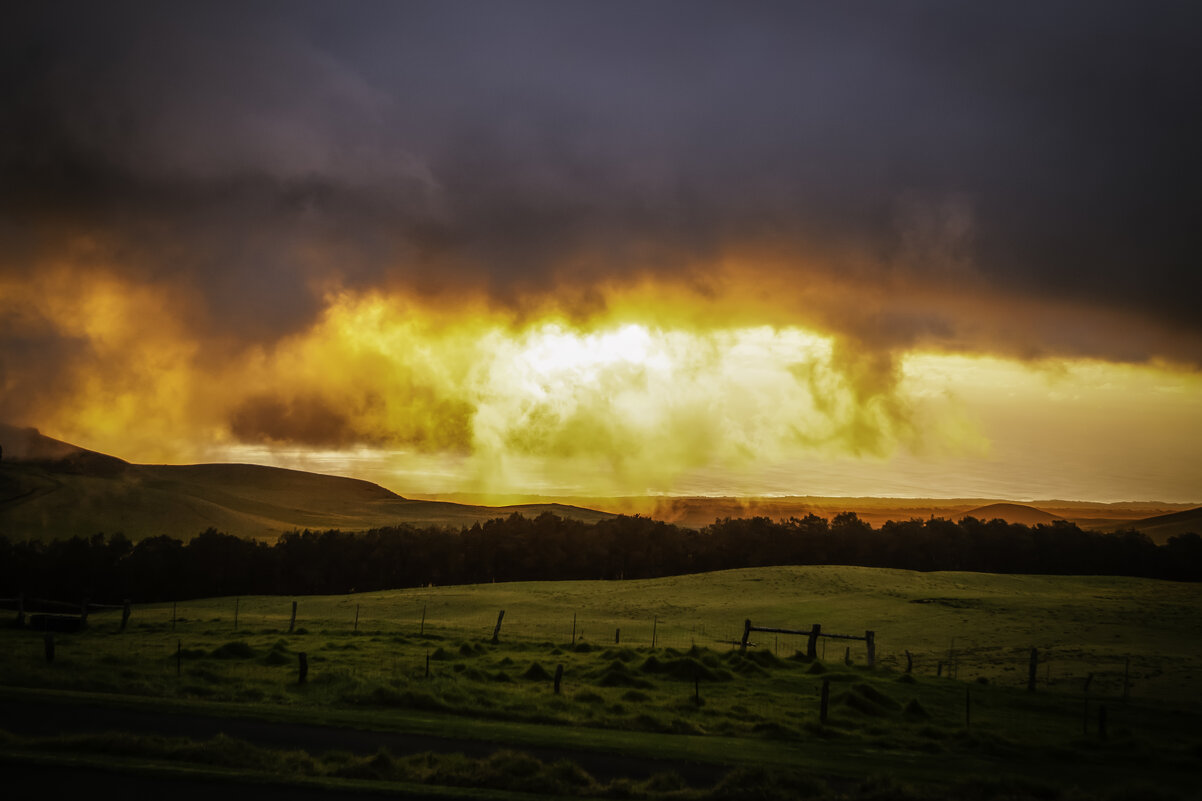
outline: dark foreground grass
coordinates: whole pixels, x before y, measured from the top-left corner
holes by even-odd
[[[368,756],[333,750],[311,755],[307,751],[264,748],[222,735],[201,742],[186,738],[135,735],[119,732],[51,737],[19,737],[0,730],[0,759],[48,764],[99,766],[115,771],[131,773],[180,769],[181,776],[212,775],[234,783],[261,784],[266,781],[299,782],[350,792],[429,797],[458,797],[452,789],[470,791],[463,797],[511,799],[550,798],[681,799],[685,801],[787,801],[794,798],[821,801],[951,801],[1125,801],[1139,798],[1154,801],[1175,801],[1192,797],[1154,787],[1135,785],[1089,792],[1023,778],[969,777],[936,787],[915,785],[876,773],[859,780],[830,780],[789,769],[748,766],[734,768],[710,788],[693,788],[671,770],[637,781],[621,778],[602,783],[569,759],[548,763],[520,751],[504,749],[484,758],[429,752],[397,756],[384,749]]]

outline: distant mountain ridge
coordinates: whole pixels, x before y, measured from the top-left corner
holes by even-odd
[[[1138,529],[1161,545],[1176,534],[1202,531],[1202,507],[1181,509],[1184,504],[1131,503],[1105,504],[1058,500],[1037,502],[1053,511],[1026,504],[963,499],[779,498],[530,499],[528,503],[497,505],[406,498],[369,481],[251,464],[139,465],[47,437],[34,429],[0,425],[0,534],[17,539],[47,539],[121,532],[135,540],[163,534],[186,540],[209,528],[240,536],[271,540],[284,532],[299,529],[356,531],[403,524],[461,527],[517,512],[531,518],[546,512],[588,523],[622,514],[640,514],[698,529],[721,517],[765,516],[774,519],[816,513],[829,519],[841,511],[854,511],[875,527],[890,519],[904,520],[929,517],[995,519],[1032,526],[1061,519],[1098,531]],[[631,507],[631,502],[650,503],[652,508]]]
[[[614,514],[554,503],[494,507],[408,499],[368,481],[273,467],[243,464],[139,465],[49,438],[32,429],[0,425],[0,534],[19,539],[48,539],[120,532],[135,540],[163,534],[186,540],[211,527],[236,536],[270,539],[295,528],[361,530],[405,523],[459,527],[518,512],[530,517],[546,512],[591,523]]]

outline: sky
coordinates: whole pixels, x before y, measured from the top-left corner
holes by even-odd
[[[0,420],[138,462],[249,461],[368,477],[402,494],[791,495],[1202,501],[1202,271],[1199,267],[1202,6],[1193,2],[998,3],[922,2],[362,2],[11,3],[0,37]]]

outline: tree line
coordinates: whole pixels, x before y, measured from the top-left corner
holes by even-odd
[[[185,542],[165,535],[132,542],[121,534],[49,541],[14,541],[0,535],[0,595],[74,600],[150,602],[227,595],[275,594],[280,595],[332,594],[495,581],[650,578],[744,567],[783,565],[851,565],[932,571],[943,570],[1007,573],[1116,575],[1202,581],[1202,537],[1194,533],[1177,536],[1158,546],[1140,532],[1097,533],[1064,521],[1032,526],[966,518],[957,522],[937,518],[886,523],[876,529],[850,512],[828,519],[813,515],[776,521],[763,517],[719,520],[698,531],[638,516],[622,516],[587,524],[546,513],[532,519],[517,514],[458,529],[402,525],[355,533],[336,530],[287,532],[272,544],[209,530]]]

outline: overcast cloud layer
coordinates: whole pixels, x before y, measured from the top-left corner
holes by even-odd
[[[1197,3],[558,3],[29,3],[8,8],[0,40],[0,275],[12,287],[49,269],[109,271],[133,287],[165,288],[188,300],[176,311],[189,337],[221,339],[224,348],[270,343],[314,324],[330,289],[382,289],[441,297],[470,288],[517,307],[533,295],[650,279],[704,287],[715,266],[752,255],[813,306],[803,319],[883,353],[913,345],[1025,355],[1053,354],[1202,365],[1199,177],[1202,6]],[[14,388],[53,387],[67,365],[86,357],[87,344],[27,307],[0,302],[0,416],[30,417]],[[836,287],[829,299],[805,293],[814,287]]]

